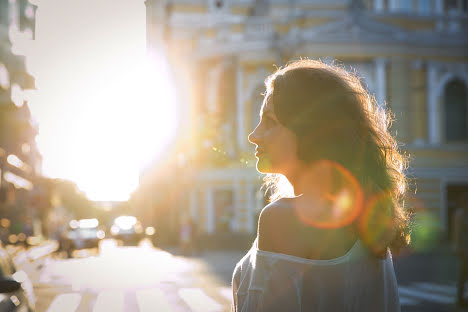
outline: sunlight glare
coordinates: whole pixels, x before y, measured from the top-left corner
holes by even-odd
[[[138,185],[139,171],[156,157],[174,136],[176,119],[174,87],[171,82],[168,66],[163,57],[148,57],[146,53],[145,5],[143,0],[84,0],[80,1],[62,0],[37,1],[36,39],[28,59],[28,68],[35,74],[38,91],[30,97],[30,108],[33,116],[39,125],[39,134],[36,139],[43,158],[43,175],[71,180],[92,200],[127,200]],[[82,22],[86,15],[86,23]]]

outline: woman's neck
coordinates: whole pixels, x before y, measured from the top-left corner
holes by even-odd
[[[311,197],[316,198],[322,196],[326,193],[330,192],[332,186],[333,176],[333,168],[326,162],[321,161],[316,163],[308,165],[303,164],[297,168],[294,172],[286,176],[293,187],[295,196],[300,196],[304,198],[309,198]]]

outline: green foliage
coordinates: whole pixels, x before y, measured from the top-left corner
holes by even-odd
[[[414,226],[411,237],[411,245],[413,249],[419,252],[429,251],[439,244],[442,234],[442,230],[440,227],[440,222],[435,215],[425,211],[415,214]]]

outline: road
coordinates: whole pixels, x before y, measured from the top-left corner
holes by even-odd
[[[102,241],[99,253],[89,250],[75,252],[73,260],[55,255],[36,261],[33,272],[30,267],[28,274],[33,282],[36,299],[36,308],[38,312],[126,311],[174,311],[178,312],[193,311],[230,311],[231,296],[230,283],[230,276],[233,267],[242,255],[238,252],[213,254],[210,262],[223,263],[222,268],[210,265],[203,258],[178,256],[144,243],[136,247],[118,247],[113,240]]]
[[[88,250],[77,252],[72,260],[55,255],[40,259],[30,265],[28,273],[32,279],[37,300],[36,307],[38,312],[129,311],[204,311],[230,311],[231,296],[230,283],[233,266],[244,254],[240,251],[207,251],[198,256],[188,257],[178,256],[176,251],[165,251],[144,243],[137,247],[119,247],[111,239],[102,242],[99,253]],[[406,255],[393,258],[399,286],[401,307],[403,312],[428,311],[458,311],[454,304],[455,298],[455,271],[456,263],[453,258],[434,255]]]

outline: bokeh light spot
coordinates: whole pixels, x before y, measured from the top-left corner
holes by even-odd
[[[328,160],[321,160],[313,165],[311,169],[311,174],[317,176],[318,172],[322,178],[313,180],[317,188],[325,191],[321,197],[317,199],[318,204],[311,206],[310,204],[304,205],[299,204],[295,206],[295,210],[296,214],[303,223],[312,226],[320,228],[336,228],[348,225],[354,221],[361,212],[363,199],[363,192],[356,178],[345,168],[339,164]]]
[[[415,214],[414,220],[414,224],[411,238],[412,242],[410,247],[417,252],[424,252],[433,249],[439,242],[442,234],[442,230],[440,226],[440,222],[437,217],[433,214],[426,211],[422,211]]]
[[[390,192],[383,191],[372,196],[367,200],[358,224],[361,237],[367,246],[374,249],[375,252],[380,252],[387,246],[384,242],[390,242],[394,234],[394,229],[393,200]]]

